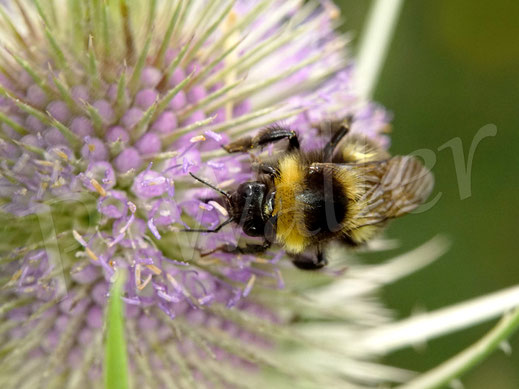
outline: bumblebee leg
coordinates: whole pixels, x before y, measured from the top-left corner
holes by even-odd
[[[269,127],[259,132],[256,136],[252,137],[249,136],[241,138],[223,147],[228,153],[240,152],[244,152],[276,142],[283,139],[288,139],[289,143],[288,150],[299,149],[299,141],[296,132],[288,128],[277,126]]]
[[[266,174],[272,177],[274,177],[279,176],[279,172],[277,168],[274,166],[270,164],[266,163],[260,163],[258,166],[258,172],[264,174]]]
[[[236,254],[257,254],[265,252],[271,246],[271,242],[266,240],[261,244],[247,244],[243,247],[238,246],[226,245],[220,246],[215,249],[205,253],[200,254],[203,257],[209,255],[216,252],[220,252]]]
[[[330,140],[326,145],[323,150],[324,154],[324,162],[331,162],[336,147],[339,143],[344,137],[349,132],[352,120],[352,116],[348,116],[341,122],[336,123],[332,123],[332,128],[339,126],[338,130],[333,134]]]
[[[289,254],[292,258],[293,264],[300,269],[305,270],[317,270],[322,268],[327,265],[328,261],[324,256],[322,251],[319,249],[316,256],[311,255],[307,254],[296,254],[298,255]]]

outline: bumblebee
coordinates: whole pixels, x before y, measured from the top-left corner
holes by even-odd
[[[425,201],[433,188],[433,176],[415,156],[391,156],[373,141],[350,133],[351,117],[342,121],[331,124],[331,137],[322,150],[310,152],[302,152],[297,134],[294,130],[280,126],[266,128],[253,137],[247,136],[223,147],[228,153],[247,152],[284,139],[288,142],[286,148],[269,160],[257,163],[257,180],[243,183],[232,192],[227,192],[192,174],[193,178],[221,193],[220,203],[228,210],[229,218],[214,229],[193,229],[188,231],[214,233],[233,221],[249,236],[262,238],[262,244],[247,244],[242,247],[221,246],[218,251],[241,253],[262,253],[275,244],[284,249],[298,268],[309,270],[320,269],[328,263],[325,254],[327,245],[333,240],[351,247],[361,246],[370,240],[385,227],[389,220],[410,212]]]

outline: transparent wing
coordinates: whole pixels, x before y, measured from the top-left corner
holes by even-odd
[[[419,160],[411,156],[396,156],[383,161],[355,164],[313,164],[317,167],[336,169],[345,169],[358,178],[358,183],[361,187],[361,197],[358,201],[363,203],[363,207],[357,217],[364,219],[363,225],[376,224],[388,219],[398,217],[410,212],[423,203],[431,193],[434,183],[433,175]]]
[[[371,219],[375,222],[398,217],[412,211],[426,200],[432,191],[434,180],[430,171],[424,167],[418,159],[410,156],[397,156],[385,161],[355,167],[365,172],[360,176],[364,178],[365,191],[362,199],[366,205],[360,216]]]

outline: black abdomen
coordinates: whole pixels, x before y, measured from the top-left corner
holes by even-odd
[[[305,179],[304,188],[301,193],[297,195],[298,203],[304,207],[303,211],[306,230],[315,239],[327,238],[342,229],[342,224],[347,212],[347,198],[342,187],[331,171],[324,170],[311,172]]]

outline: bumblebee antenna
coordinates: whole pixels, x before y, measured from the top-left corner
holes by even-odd
[[[219,225],[213,229],[185,229],[181,231],[188,232],[192,232],[211,233],[215,233],[219,231],[222,228],[233,221],[234,220],[231,216],[230,218],[226,220]]]
[[[219,188],[200,178],[194,175],[193,173],[189,172],[190,175],[195,179],[203,184],[220,193],[226,197],[226,198],[230,199],[230,194],[227,192]],[[229,222],[231,221],[230,219]]]

